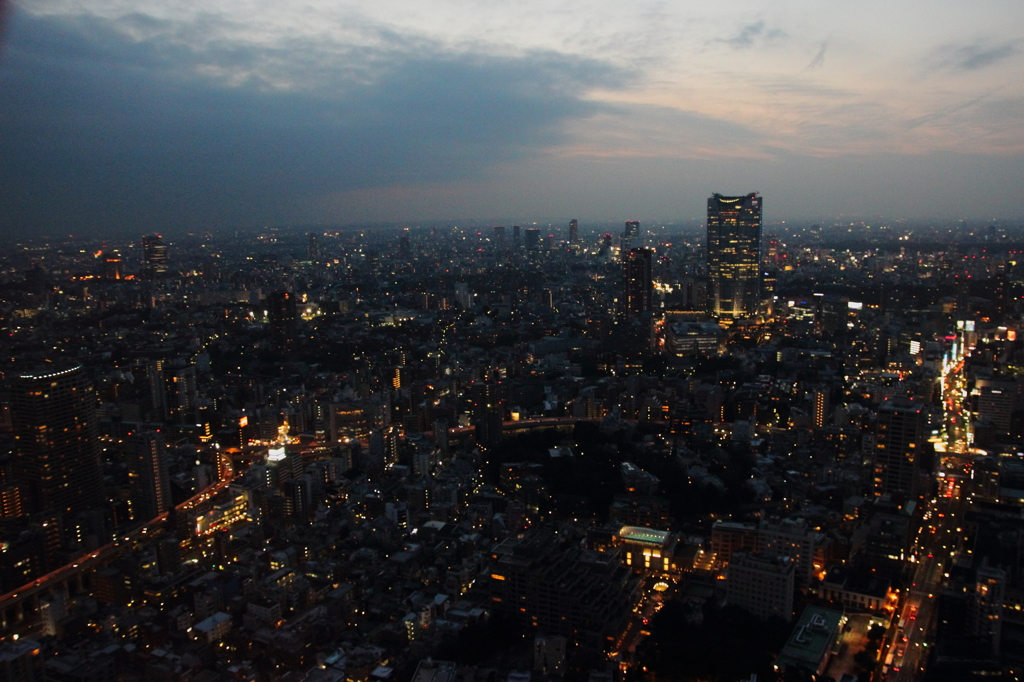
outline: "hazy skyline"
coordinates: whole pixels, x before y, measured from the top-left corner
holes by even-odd
[[[710,192],[765,194],[765,221],[821,218],[842,214],[922,218],[1019,219],[1024,173],[1024,7],[1018,3],[732,2],[727,9],[692,3],[477,2],[473,1],[359,3],[311,0],[300,5],[232,0],[209,4],[147,0],[36,0],[7,7],[0,53],[0,229],[6,237],[31,231],[132,233],[148,230],[215,229],[275,224],[437,220],[493,216],[692,219],[701,217]]]

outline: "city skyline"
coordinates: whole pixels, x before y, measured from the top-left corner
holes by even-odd
[[[2,248],[0,432],[0,655],[19,679],[193,679],[197,682],[479,682],[481,669],[496,682],[599,682],[822,679],[945,682],[973,677],[1016,682],[1022,661],[1019,554],[1024,484],[1024,230],[993,223],[954,234],[936,227],[783,225],[766,233],[764,259],[759,258],[761,194],[707,199],[709,233],[630,220],[595,234],[594,224],[442,226],[303,231],[266,229],[167,238],[152,232],[123,240],[65,237]],[[731,316],[715,303],[731,294]]]
[[[79,3],[54,1],[8,5],[0,47],[0,199],[0,236],[29,232],[118,234],[277,225],[449,220],[493,216],[577,216],[583,221],[629,216],[698,219],[708,193],[756,190],[773,197],[771,220],[814,220],[833,215],[1016,220],[1024,165],[1024,138],[1019,127],[1022,12],[1018,4],[994,1],[978,6],[912,3],[896,8],[865,2],[839,13],[832,7],[744,2],[723,10],[594,4],[583,14],[563,7],[435,2],[430,10],[393,1],[372,7],[308,3],[302,13],[235,2],[199,7],[101,0]]]

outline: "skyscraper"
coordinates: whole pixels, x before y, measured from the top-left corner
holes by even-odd
[[[166,447],[164,440],[160,433],[150,431],[133,434],[126,439],[126,456],[137,478],[135,505],[135,519],[148,521],[170,509],[171,505],[167,462],[165,453]]]
[[[639,246],[640,226],[639,221],[632,220],[624,222],[624,229],[621,238],[621,247],[624,252],[635,246]]]
[[[320,255],[317,239],[315,233],[309,233],[308,235],[307,254],[308,260],[315,263],[319,261]]]
[[[502,436],[504,409],[504,385],[499,381],[485,381],[475,381],[469,385],[468,392],[472,402],[472,422],[475,428],[476,439],[479,444],[489,447],[497,444]]]
[[[404,228],[399,240],[399,255],[404,259],[408,259],[411,253],[411,237],[409,228]]]
[[[144,263],[144,271],[146,278],[151,280],[166,277],[169,271],[167,245],[163,243],[162,236],[157,234],[144,236],[142,240]]]
[[[569,235],[568,240],[570,246],[575,246],[578,242],[578,219],[571,219],[569,226]]]
[[[535,227],[530,227],[525,229],[525,246],[527,250],[538,250],[540,247],[540,229]]]
[[[710,306],[712,315],[720,318],[735,319],[755,315],[760,303],[760,255],[762,208],[762,198],[756,193],[735,197],[726,197],[716,193],[708,201],[707,232],[707,258],[711,287]]]
[[[918,474],[927,464],[927,449],[929,445],[924,436],[924,415],[920,407],[903,398],[886,399],[878,409],[875,438],[875,448],[872,459],[873,469],[873,492],[875,496],[890,494],[912,497],[924,492],[918,483]]]
[[[75,366],[68,369],[27,373],[18,376],[12,383],[10,395],[16,448],[23,477],[31,489],[35,508],[40,511],[79,512],[101,504],[103,500],[103,489],[95,394],[92,384],[83,367]]]
[[[283,348],[294,343],[297,324],[297,309],[294,295],[286,291],[273,291],[267,297],[267,312],[274,344],[279,348]]]
[[[645,248],[633,248],[623,259],[623,302],[622,309],[624,316],[629,317],[639,316],[653,311],[652,250]]]

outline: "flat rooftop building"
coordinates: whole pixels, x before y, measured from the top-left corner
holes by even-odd
[[[843,612],[809,605],[803,612],[797,625],[776,661],[776,665],[783,671],[792,667],[802,668],[820,676],[826,668],[831,655],[837,648],[842,625],[847,621]]]

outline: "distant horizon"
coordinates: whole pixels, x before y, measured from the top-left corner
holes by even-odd
[[[130,232],[97,234],[85,232],[72,232],[61,234],[41,233],[19,239],[5,240],[9,245],[28,244],[46,241],[121,241],[133,241],[150,234],[159,234],[170,240],[199,236],[210,236],[216,238],[229,238],[235,235],[256,236],[269,231],[300,237],[309,233],[336,231],[343,232],[363,230],[380,231],[409,229],[416,231],[434,228],[480,230],[501,226],[540,227],[568,231],[570,218],[560,219],[516,219],[469,218],[410,221],[384,221],[337,224],[273,224],[190,230],[183,229],[143,230]],[[1024,238],[1024,218],[1013,219],[949,218],[896,218],[838,216],[828,219],[765,220],[762,224],[765,235],[777,228],[801,229],[816,226],[826,233],[839,234],[835,231],[844,227],[893,228],[949,230],[986,228],[992,226],[1020,233],[1020,238]],[[705,228],[705,219],[672,220],[640,219],[641,230],[660,229],[676,229],[699,236]],[[611,231],[617,238],[619,229],[628,220],[577,218],[581,234]],[[506,234],[506,239],[510,240],[512,235]]]

